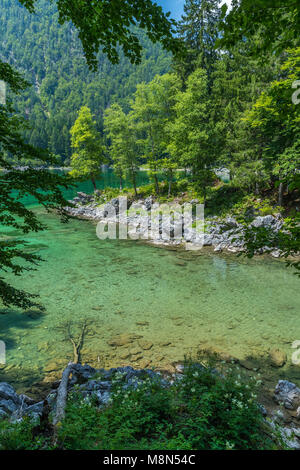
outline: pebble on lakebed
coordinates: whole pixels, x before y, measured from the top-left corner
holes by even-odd
[[[269,354],[269,356],[270,362],[273,367],[277,367],[279,368],[284,366],[287,361],[287,357],[286,353],[278,349],[272,349]]]
[[[134,342],[136,340],[142,338],[142,336],[134,334],[124,333],[121,334],[112,336],[108,343],[109,345],[113,347],[119,347],[127,345]]]

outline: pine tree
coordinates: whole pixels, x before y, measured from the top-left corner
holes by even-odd
[[[218,27],[221,15],[220,0],[186,0],[184,7],[184,14],[179,24],[179,34],[187,49],[187,53],[183,60],[175,61],[175,69],[178,71],[182,78],[186,79],[197,67],[203,68],[207,70],[209,81],[212,72],[212,68],[218,57],[218,52],[215,47],[216,42],[218,38]]]
[[[198,69],[188,77],[186,91],[178,93],[175,108],[177,116],[174,122],[169,126],[171,141],[168,148],[172,156],[178,159],[179,164],[183,167],[192,169],[193,177],[195,184],[202,193],[205,202],[207,194],[207,190],[213,181],[213,171],[217,164],[218,155],[215,151],[214,144],[214,124],[211,119],[211,103],[209,97],[207,72],[202,69]]]

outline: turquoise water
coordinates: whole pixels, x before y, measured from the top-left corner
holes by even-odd
[[[107,187],[115,188],[119,188],[120,184],[119,178],[114,174],[113,170],[109,169],[102,173],[101,177],[96,181],[97,189],[101,190]],[[73,199],[76,195],[78,190],[84,192],[88,194],[93,193],[94,189],[91,180],[75,183],[75,186],[67,190],[64,190],[64,194],[66,199]],[[149,184],[150,180],[148,175],[146,171],[139,171],[137,174],[137,186],[142,185]],[[28,206],[35,205],[36,203],[35,199],[31,197],[26,197],[22,200]],[[132,185],[129,179],[124,179],[123,183],[124,187],[132,188]],[[62,171],[56,171],[57,173],[62,174]],[[159,176],[159,180],[163,179],[161,174],[161,176]]]
[[[72,358],[72,347],[67,338],[68,323],[76,337],[84,319],[89,321],[89,329],[82,352],[82,361],[105,367],[130,364],[136,367],[150,366],[168,369],[173,362],[182,360],[185,354],[194,353],[200,348],[211,348],[241,359],[252,356],[263,362],[270,348],[279,348],[287,353],[288,361],[283,371],[296,381],[300,374],[300,366],[291,366],[292,342],[300,339],[300,327],[299,314],[300,300],[299,279],[280,261],[266,257],[255,260],[248,260],[231,255],[217,255],[208,251],[192,252],[155,247],[134,241],[100,240],[96,237],[95,225],[88,221],[72,220],[67,224],[61,224],[56,216],[45,214],[41,208],[35,208],[41,218],[48,226],[48,231],[24,236],[30,243],[28,250],[40,254],[46,261],[34,271],[12,281],[15,286],[39,295],[46,312],[3,310],[0,316],[0,338],[7,344],[7,364],[0,372],[0,380],[10,380],[20,387],[53,375]],[[11,237],[17,236],[17,232],[10,232]]]

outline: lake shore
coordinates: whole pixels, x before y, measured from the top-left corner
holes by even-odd
[[[122,224],[126,224],[129,229],[128,234],[130,238],[143,240],[147,243],[160,246],[183,247],[193,250],[198,250],[197,245],[211,247],[216,252],[224,252],[236,253],[243,252],[244,248],[243,236],[245,227],[232,216],[223,217],[211,216],[204,220],[205,232],[200,240],[197,234],[196,225],[201,223],[201,219],[192,213],[187,220],[181,215],[170,222],[170,227],[168,221],[160,221],[154,231],[151,226],[151,212],[159,211],[159,205],[152,196],[145,198],[138,198],[134,201],[128,201],[127,212],[122,218]],[[80,192],[71,202],[74,207],[66,207],[66,211],[70,216],[90,220],[102,224],[119,223],[119,198],[114,198],[101,204],[94,196]],[[269,215],[255,217],[252,223],[253,228],[264,227],[270,229],[276,233],[283,227],[283,220],[279,214],[275,216]],[[266,248],[258,250],[257,255],[267,252],[274,258],[281,258],[281,252],[275,247],[271,250]],[[192,200],[188,203],[195,206],[199,201]],[[184,210],[186,203],[179,206]],[[189,227],[183,226],[188,222]]]
[[[215,380],[223,382],[232,380],[231,387],[234,395],[234,384],[238,383],[242,390],[246,391],[251,381],[259,387],[258,395],[252,393],[246,408],[255,400],[253,412],[258,408],[265,431],[275,444],[289,449],[300,450],[300,442],[299,422],[300,418],[300,389],[293,383],[286,380],[280,380],[273,389],[267,392],[259,384],[263,383],[258,373],[252,378],[245,376],[241,377],[242,371],[235,367],[233,361],[227,365],[224,360],[222,365],[215,362],[213,367],[207,363],[203,357],[201,362],[188,362],[174,364],[174,372],[156,371],[152,369],[136,369],[128,365],[109,369],[91,367],[89,364],[71,363],[65,368],[64,375],[68,369],[71,377],[65,386],[67,395],[78,394],[84,402],[97,407],[100,412],[105,412],[116,399],[115,388],[118,381],[120,397],[126,399],[131,392],[138,389],[151,381],[162,386],[162,391],[166,391],[176,383],[178,388],[188,373],[192,371],[195,379],[209,373],[212,381],[211,386]],[[59,374],[56,381],[48,383],[48,387],[40,388],[40,393],[17,394],[13,387],[7,383],[0,383],[0,419],[7,418],[13,423],[20,422],[26,417],[34,422],[46,417],[51,412],[55,415],[59,400],[60,389],[62,385],[61,374]],[[232,397],[232,407],[237,399]],[[221,396],[220,398],[226,402],[226,396]],[[237,397],[244,397],[240,392]]]

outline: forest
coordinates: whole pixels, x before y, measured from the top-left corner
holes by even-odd
[[[90,71],[87,65],[77,31],[70,23],[58,25],[58,13],[54,4],[45,0],[41,0],[37,3],[35,15],[31,15],[17,0],[0,0],[1,20],[7,27],[0,29],[0,59],[16,67],[31,85],[19,96],[14,98],[15,107],[26,119],[31,127],[24,132],[26,140],[33,146],[47,148],[59,157],[59,165],[68,165],[71,154],[69,131],[75,120],[77,112],[82,105],[88,105],[96,118],[98,131],[102,131],[104,110],[114,102],[119,102],[127,111],[129,104],[129,100],[135,90],[138,83],[151,81],[156,74],[160,75],[169,71],[171,63],[171,54],[163,50],[159,43],[153,44],[146,36],[142,30],[137,31],[143,48],[141,65],[131,64],[130,59],[121,54],[119,65],[112,64],[104,54],[99,52],[97,61],[98,65],[97,73]]]
[[[157,173],[164,171],[170,197],[175,169],[189,169],[191,173],[189,181],[205,200],[210,188],[214,187],[216,182],[215,169],[228,168],[232,187],[258,196],[276,193],[278,207],[285,205],[283,199],[298,177],[299,159],[299,107],[295,104],[299,93],[295,90],[300,64],[299,48],[296,42],[290,41],[290,47],[276,55],[272,50],[265,51],[263,57],[254,55],[248,42],[242,40],[235,43],[234,47],[226,48],[226,44],[219,39],[221,12],[218,0],[205,2],[186,1],[184,15],[178,30],[187,54],[181,59],[174,59],[170,71],[166,74],[158,74],[148,83],[144,81],[138,84],[126,107],[119,101],[107,106],[104,112],[103,131],[98,137],[94,133],[94,139],[106,147],[102,154],[102,163],[109,161],[121,178],[128,174],[135,186],[135,175],[142,163],[147,167],[155,184],[156,192],[159,193]],[[72,132],[80,132],[80,126],[85,127],[85,122],[93,128],[93,115],[96,131],[98,124],[97,117],[86,105],[80,111]],[[261,33],[258,29],[253,40],[259,42]],[[78,161],[76,152],[73,162]]]
[[[178,27],[178,33],[182,46],[187,52],[181,57],[173,58],[158,44],[153,44],[141,30],[137,32],[143,48],[141,65],[134,65],[121,53],[119,64],[113,66],[103,53],[97,53],[97,72],[90,71],[86,64],[81,44],[74,27],[69,23],[59,26],[55,6],[46,1],[39,1],[35,15],[31,15],[17,1],[1,0],[1,8],[7,28],[1,30],[1,58],[15,64],[32,85],[14,100],[16,107],[29,123],[24,135],[30,145],[47,149],[57,156],[61,165],[69,165],[72,154],[72,139],[70,132],[79,113],[91,113],[99,142],[106,148],[98,154],[99,163],[111,163],[122,179],[127,173],[134,182],[136,172],[141,165],[146,164],[158,190],[157,172],[164,171],[171,191],[175,168],[192,169],[191,181],[206,200],[207,192],[215,183],[214,169],[227,167],[232,183],[243,190],[258,195],[274,188],[278,189],[278,205],[283,207],[283,197],[296,177],[299,164],[299,114],[297,85],[300,63],[298,41],[291,38],[280,52],[267,49],[261,54],[254,53],[252,44],[263,42],[263,29],[258,29],[250,43],[242,39],[235,40],[234,47],[221,40],[222,14],[218,1],[186,1],[183,15]],[[68,54],[63,53],[68,43]]]

